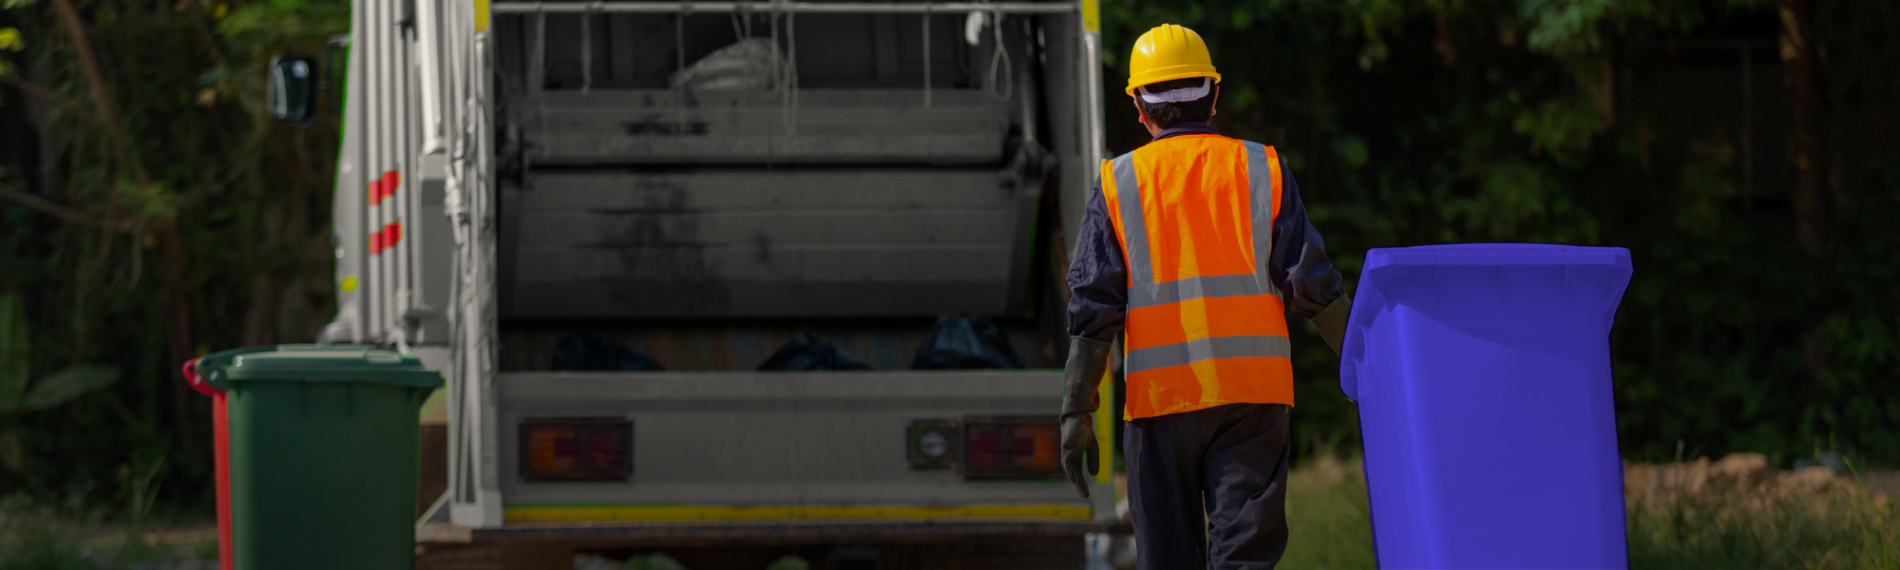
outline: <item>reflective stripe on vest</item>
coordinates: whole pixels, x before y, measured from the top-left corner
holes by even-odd
[[[1125,372],[1130,390],[1124,416],[1130,419],[1190,411],[1230,403],[1292,403],[1290,358],[1281,294],[1268,274],[1273,221],[1278,209],[1281,175],[1277,153],[1269,146],[1212,135],[1188,135],[1161,140],[1102,164],[1103,190],[1124,251],[1129,277]]]

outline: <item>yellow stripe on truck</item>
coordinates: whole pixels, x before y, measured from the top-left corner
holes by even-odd
[[[1043,505],[976,505],[933,507],[909,506],[771,506],[747,507],[671,505],[519,505],[505,507],[504,518],[506,522],[667,521],[704,520],[840,519],[930,519],[953,518],[1035,518],[1090,519],[1092,508],[1085,506],[1047,504]]]

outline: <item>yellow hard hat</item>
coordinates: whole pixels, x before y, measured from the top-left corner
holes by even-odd
[[[1217,84],[1221,77],[1212,64],[1210,53],[1203,39],[1195,31],[1179,25],[1163,24],[1144,33],[1135,43],[1130,59],[1130,74],[1126,94],[1134,96],[1137,88],[1141,86],[1171,80],[1195,77],[1210,77]]]

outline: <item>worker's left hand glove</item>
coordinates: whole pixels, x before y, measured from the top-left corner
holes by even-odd
[[[1288,307],[1298,314],[1307,315],[1323,338],[1336,354],[1340,354],[1351,310],[1351,299],[1346,295],[1342,285],[1342,276],[1332,265],[1317,234],[1309,232],[1309,237],[1297,266],[1288,275],[1288,284],[1291,294],[1287,299]]]
[[[1092,423],[1092,414],[1099,407],[1097,389],[1107,370],[1111,344],[1079,337],[1073,337],[1065,370],[1065,388],[1060,420],[1063,468],[1068,480],[1075,485],[1080,496],[1085,499],[1089,497],[1089,480],[1099,471],[1098,462],[1088,460],[1088,456],[1097,450],[1097,442]]]
[[[1311,234],[1296,266],[1290,269],[1286,278],[1288,294],[1286,302],[1289,309],[1300,315],[1317,315],[1337,299],[1345,296],[1342,276],[1333,266],[1321,243],[1317,242],[1317,234]]]
[[[1348,325],[1352,305],[1350,297],[1342,295],[1337,298],[1323,310],[1312,318],[1311,320],[1322,337],[1334,350],[1336,354],[1342,354],[1343,341]]]

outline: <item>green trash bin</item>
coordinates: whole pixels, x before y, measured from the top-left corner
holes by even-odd
[[[411,569],[414,564],[414,526],[418,473],[418,411],[431,392],[444,384],[440,373],[423,368],[417,357],[376,347],[357,345],[283,345],[222,351],[185,363],[185,375],[195,389],[214,398],[221,566],[226,570],[295,569]]]

